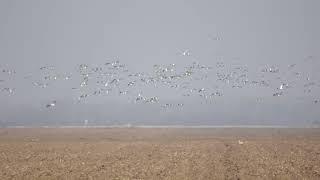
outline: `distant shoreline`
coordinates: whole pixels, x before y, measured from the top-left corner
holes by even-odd
[[[159,129],[163,128],[178,129],[208,129],[212,128],[213,129],[234,128],[243,128],[262,129],[266,128],[277,129],[286,129],[303,128],[307,129],[312,128],[320,128],[320,127],[316,126],[295,126],[267,125],[219,125],[221,126],[205,125],[189,126],[187,125],[112,125],[108,126],[12,126],[0,127],[0,128],[5,129],[13,129],[34,128],[51,128],[66,129],[71,128],[69,129],[76,128],[81,128],[85,129],[86,128],[93,129],[114,128],[124,128],[122,129],[129,128],[133,128],[152,129],[152,128]]]

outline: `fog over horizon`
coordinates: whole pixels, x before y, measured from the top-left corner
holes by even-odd
[[[51,1],[47,0],[2,0],[0,6],[0,126],[65,125],[120,125],[124,124],[143,125],[228,125],[308,126],[320,124],[320,21],[317,20],[320,15],[320,1],[314,0],[307,1],[291,0],[226,1],[212,0],[195,1],[187,0],[140,1],[64,0]]]

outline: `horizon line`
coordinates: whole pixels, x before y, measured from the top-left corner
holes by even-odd
[[[319,126],[295,126],[275,125],[136,125],[127,124],[123,125],[104,125],[98,126],[100,125],[84,126],[71,126],[73,125],[67,126],[17,126],[12,126],[0,127],[0,129],[6,129],[4,128],[10,129],[10,128],[14,129],[33,128],[62,128],[60,129],[66,128],[64,129],[73,128],[87,128],[91,129],[98,128],[104,129],[102,128],[140,128],[144,129],[153,128],[170,128],[175,129],[192,128],[196,129],[217,128],[277,128],[281,129],[290,128],[320,128]]]

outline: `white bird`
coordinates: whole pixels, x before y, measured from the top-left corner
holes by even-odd
[[[56,101],[53,101],[45,106],[48,108],[55,107],[56,105]]]
[[[238,144],[241,145],[245,144],[244,143],[244,141],[238,140]]]

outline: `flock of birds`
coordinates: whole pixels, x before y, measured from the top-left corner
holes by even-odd
[[[97,96],[102,99],[105,96],[111,96],[116,98],[122,96],[127,97],[128,103],[139,104],[157,104],[164,109],[184,108],[186,98],[196,98],[200,99],[200,103],[212,103],[218,98],[223,98],[225,89],[233,89],[228,93],[242,89],[247,90],[255,88],[264,88],[268,93],[267,98],[274,98],[287,95],[290,89],[297,89],[303,95],[307,95],[319,89],[320,85],[319,80],[314,77],[310,77],[307,72],[303,72],[303,69],[299,70],[298,64],[290,64],[285,67],[280,68],[275,65],[270,66],[266,65],[258,70],[254,69],[256,75],[250,76],[249,66],[237,63],[229,64],[223,61],[217,61],[210,65],[205,65],[198,62],[194,62],[188,65],[180,66],[173,64],[162,65],[156,64],[148,72],[136,72],[130,71],[128,66],[116,58],[99,65],[79,64],[75,73],[57,73],[55,66],[47,66],[39,67],[40,75],[36,76],[36,81],[33,74],[23,75],[23,80],[26,81],[35,88],[45,89],[49,87],[56,81],[71,81],[77,85],[71,88],[72,92],[76,91],[77,96],[74,100],[74,103],[85,103],[91,98]],[[7,85],[15,83],[8,83],[12,78],[8,77],[21,75],[14,70],[5,68],[0,65],[0,97],[4,95],[12,96],[21,91],[27,91],[13,87]],[[43,107],[50,108],[54,108],[59,104],[58,100],[50,99]],[[179,98],[181,102],[174,103],[170,102],[169,94]],[[150,96],[144,95],[144,91],[149,87],[153,88],[149,94],[156,93]],[[181,53],[182,56],[191,56],[190,50],[186,50]],[[171,94],[161,92],[161,89],[168,89]],[[320,100],[315,97],[312,103],[317,104]],[[257,101],[261,101],[261,97],[256,97]],[[313,56],[306,59],[315,59]],[[306,60],[302,63],[311,63]]]

